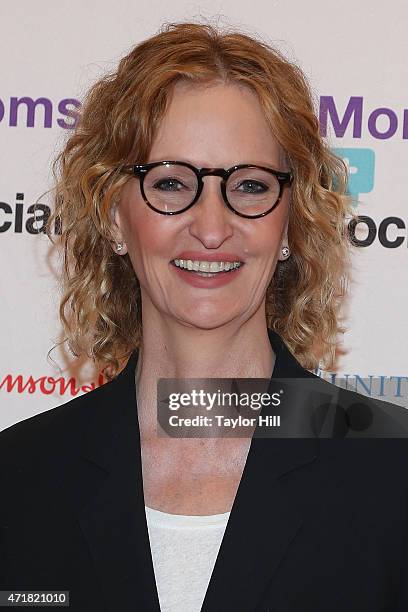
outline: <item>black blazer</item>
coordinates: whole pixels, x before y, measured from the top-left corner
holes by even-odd
[[[254,437],[201,612],[408,612],[408,439],[349,439],[342,425],[338,436],[334,425],[332,438],[270,439]],[[160,612],[145,516],[134,377],[138,354],[136,350],[117,379],[80,397],[14,425],[0,433],[0,590],[69,590],[72,612]],[[279,337],[269,329],[269,337],[277,358],[273,376],[318,378],[302,368]],[[378,403],[346,390],[342,399],[347,403],[360,399],[378,416]],[[326,392],[335,386],[320,380]],[[387,403],[398,414],[405,409]]]

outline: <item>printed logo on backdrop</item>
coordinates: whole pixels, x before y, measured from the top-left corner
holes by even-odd
[[[335,372],[325,372],[318,367],[313,372],[321,378],[336,386],[359,393],[368,397],[394,403],[408,408],[408,375],[375,375],[362,376],[356,373],[352,374],[346,373],[342,374]]]
[[[359,139],[368,135],[378,140],[384,140],[396,137],[408,140],[408,109],[403,109],[400,113],[388,107],[380,107],[367,112],[364,105],[364,100],[362,96],[351,96],[341,113],[333,96],[321,96],[319,112],[320,131],[323,136],[327,136],[329,124],[337,138],[349,137]],[[351,220],[348,225],[349,233],[355,245],[362,247],[366,247],[377,244],[385,248],[392,249],[404,246],[408,247],[407,224],[403,218],[391,214],[381,219],[375,219],[368,215],[360,214],[357,220]],[[345,161],[349,172],[348,187],[348,193],[352,196],[353,206],[364,205],[364,195],[372,192],[374,188],[376,159],[374,150],[370,148],[352,147],[348,148],[333,148],[334,152]]]
[[[80,108],[81,104],[79,100],[72,98],[64,98],[55,104],[51,99],[44,97],[40,97],[35,99],[29,96],[24,96],[18,97],[12,96],[7,101],[0,99],[0,126],[2,124],[12,128],[21,127],[32,128],[37,127],[47,128],[60,127],[64,129],[72,129],[76,124],[78,116],[77,110]]]
[[[408,376],[396,375],[373,375],[363,376],[359,374],[344,374],[325,372],[317,368],[313,371],[321,378],[339,387],[357,392],[368,397],[398,404],[408,408]],[[107,381],[102,373],[99,374],[98,379],[87,384],[81,384],[74,376],[67,378],[61,376],[56,378],[48,375],[36,377],[32,375],[14,374],[0,374],[0,392],[15,395],[58,395],[62,397],[75,397],[79,394],[92,391],[97,387],[104,385]]]
[[[92,381],[87,384],[80,384],[77,379],[73,376],[68,379],[62,376],[56,377],[44,375],[36,378],[32,375],[14,374],[9,373],[3,375],[0,379],[0,392],[19,395],[23,394],[52,395],[75,397],[80,393],[86,393],[93,390],[97,387],[104,385],[107,381],[102,373],[100,373],[96,382]]]
[[[348,101],[342,113],[339,109],[333,96],[320,96],[319,117],[322,136],[327,136],[329,120],[337,138],[341,138],[346,135],[358,139],[367,134],[376,139],[381,140],[397,137],[408,140],[408,109],[394,110],[388,107],[380,107],[367,111],[364,105],[364,96],[351,96]],[[60,127],[64,129],[72,129],[76,124],[81,103],[77,98],[64,98],[56,102],[44,96],[36,98],[26,95],[20,97],[12,96],[6,100],[0,98],[0,125],[10,127],[45,128]]]
[[[24,193],[17,192],[15,196],[15,203],[10,202],[0,201],[0,234],[9,231],[19,234],[23,233],[34,234],[44,233],[47,220],[51,214],[51,210],[49,206],[41,203],[34,203],[26,205]],[[57,219],[54,228],[54,234],[61,234],[61,226]]]
[[[364,247],[370,246],[377,240],[384,248],[396,248],[401,246],[405,241],[408,248],[408,242],[405,230],[406,226],[405,222],[401,217],[390,216],[378,221],[366,215],[358,215],[358,221],[351,221],[348,226],[349,233],[353,241],[357,246]],[[352,198],[353,206],[363,205],[365,200],[361,201],[361,195],[367,194],[373,191],[375,172],[375,152],[368,148],[334,148],[333,152],[344,160],[348,169],[348,193]]]
[[[348,137],[358,139],[369,136],[377,140],[385,140],[393,138],[408,139],[408,109],[396,110],[385,106],[367,110],[363,96],[351,96],[345,104],[339,105],[333,96],[321,96],[319,108],[320,132],[325,137],[331,127],[337,139]],[[46,97],[12,96],[8,99],[0,99],[0,128],[4,126],[12,128],[46,128],[59,127],[65,129],[71,129],[75,127],[81,102],[74,98],[64,98],[55,102]],[[353,242],[360,247],[368,247],[374,244],[390,249],[408,246],[407,222],[403,218],[390,214],[382,218],[374,218],[366,214],[360,214],[357,220],[351,220],[347,226]],[[17,188],[14,202],[0,194],[0,234],[6,232],[34,234],[44,233],[46,222],[50,214],[50,207],[42,203],[34,205],[35,197],[31,203],[26,203],[26,196]],[[355,206],[363,201],[364,207],[364,195],[373,192],[375,182],[376,158],[373,148],[350,147],[348,148],[335,148],[334,152],[345,160],[349,171],[349,182],[348,189]],[[57,224],[54,229],[55,234],[61,234],[61,227]]]
[[[333,151],[336,155],[344,160],[348,170],[348,194],[352,197],[353,205],[356,206],[359,204],[361,194],[367,194],[373,191],[374,186],[375,164],[375,154],[372,149],[364,148],[334,148]]]
[[[399,137],[403,139],[408,139],[408,109],[397,111],[387,107],[379,107],[367,112],[364,104],[364,100],[362,96],[351,96],[342,115],[338,110],[335,100],[333,96],[320,96],[319,116],[320,130],[322,136],[327,136],[329,119],[336,138],[342,138],[346,135],[353,138],[359,139],[367,135],[379,140],[386,140],[394,137]]]

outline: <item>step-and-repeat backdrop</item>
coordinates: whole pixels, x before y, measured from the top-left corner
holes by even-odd
[[[1,3],[0,12],[0,220],[1,296],[0,429],[67,401],[104,383],[102,375],[88,361],[70,359],[66,351],[56,349],[47,360],[47,352],[61,338],[58,317],[58,258],[52,254],[39,212],[35,221],[33,204],[51,185],[51,163],[72,128],[72,117],[89,85],[113,66],[133,45],[155,33],[163,23],[191,19],[229,25],[269,41],[298,63],[312,82],[322,134],[345,160],[349,169],[349,186],[359,218],[354,237],[362,246],[353,259],[354,280],[347,310],[347,331],[342,340],[346,352],[336,373],[319,373],[333,381],[347,379],[349,387],[378,398],[408,406],[408,188],[408,60],[408,4],[402,0],[390,0],[385,7],[369,0],[334,2],[323,0],[265,0],[253,2],[229,0],[192,3],[185,0],[139,2],[130,0],[53,3],[41,0],[34,2]],[[40,199],[45,219],[52,202],[45,196]]]

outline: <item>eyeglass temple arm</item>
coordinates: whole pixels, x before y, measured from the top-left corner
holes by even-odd
[[[130,174],[134,174],[135,166],[135,164],[128,164],[123,166],[119,169],[123,172],[129,173]]]

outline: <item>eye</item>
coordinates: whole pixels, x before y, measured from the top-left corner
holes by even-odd
[[[269,187],[263,183],[258,181],[252,180],[247,179],[247,180],[242,181],[239,186],[245,186],[244,192],[246,193],[250,193],[254,194],[263,193],[269,189]]]
[[[153,187],[161,191],[178,191],[184,187],[186,187],[179,180],[172,178],[168,178],[166,179],[162,179],[154,183]]]

